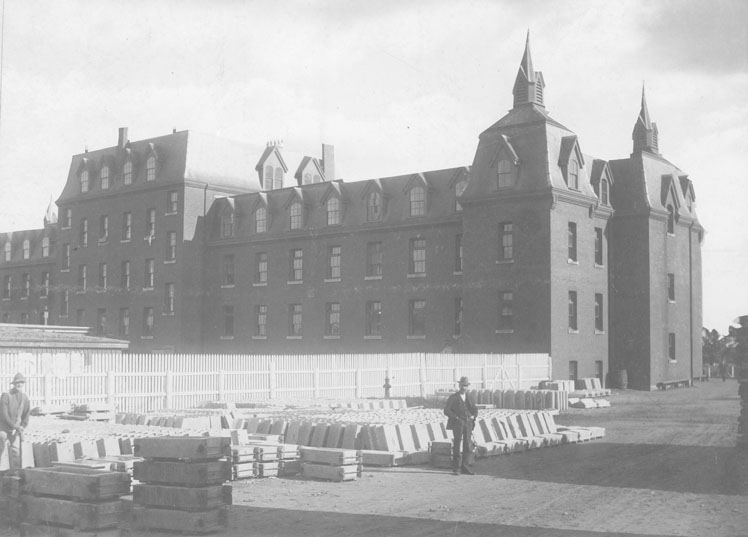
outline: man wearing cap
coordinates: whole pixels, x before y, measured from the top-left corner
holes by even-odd
[[[9,444],[9,465],[11,470],[21,469],[21,442],[23,438],[23,433],[29,422],[30,402],[23,390],[25,386],[25,376],[21,373],[17,373],[13,379],[11,389],[0,396],[0,455],[2,455],[7,440]]]
[[[456,476],[461,473],[471,475],[475,474],[467,465],[467,457],[471,450],[471,441],[473,422],[478,414],[475,404],[468,395],[467,389],[470,384],[468,378],[463,376],[459,381],[459,390],[451,395],[448,399],[443,412],[448,418],[447,429],[453,431],[453,449],[452,460],[453,472]]]

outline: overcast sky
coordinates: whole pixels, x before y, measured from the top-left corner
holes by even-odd
[[[748,160],[748,2],[734,1],[449,0],[435,1],[379,0],[375,1],[104,0],[5,0],[2,94],[0,117],[0,231],[39,228],[48,202],[61,194],[73,154],[116,145],[118,127],[127,126],[132,141],[167,134],[174,128],[200,131],[255,144],[281,138],[289,150],[318,156],[321,142],[335,144],[337,175],[347,181],[471,164],[479,133],[505,114],[512,104],[511,90],[529,28],[535,68],[544,72],[546,106],[552,116],[578,134],[583,152],[604,159],[626,158],[631,150],[631,132],[639,110],[641,86],[645,80],[650,114],[660,129],[660,153],[689,174],[695,186],[698,215],[707,232],[703,250],[705,325],[724,333],[732,319],[748,312],[748,195],[744,187]]]

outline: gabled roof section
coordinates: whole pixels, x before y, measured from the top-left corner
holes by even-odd
[[[689,179],[687,175],[679,176],[679,180],[681,188],[684,198],[686,198],[690,196],[691,200],[695,200],[695,191],[693,187],[693,182]]]
[[[608,180],[609,185],[613,185],[614,178],[608,162],[601,159],[594,159],[593,157],[590,176],[590,182],[595,188],[597,190],[600,180],[604,178]]]
[[[421,186],[428,189],[429,185],[424,174],[419,172],[411,175],[405,183],[403,189],[403,193],[407,193],[413,188],[417,186]]]
[[[364,199],[373,191],[376,191],[383,195],[383,189],[381,179],[377,179],[373,179],[367,180],[365,186],[361,192],[361,198]]]
[[[159,155],[153,142],[149,142],[151,143],[148,143],[145,155],[145,159],[149,158],[150,156],[154,156],[157,160],[159,159]]]
[[[260,207],[264,208],[268,208],[268,201],[267,194],[264,190],[255,194],[255,198],[253,202],[250,206],[250,212],[253,213]]]
[[[680,202],[676,187],[674,176],[670,174],[666,174],[661,177],[661,202],[663,207],[667,207],[669,201],[671,201],[676,211],[680,210]]]
[[[75,172],[76,175],[80,175],[82,171],[91,171],[91,162],[89,158],[85,157],[84,157],[80,159],[79,164]]]
[[[300,187],[289,187],[289,193],[284,207],[287,211],[293,203],[297,201],[303,203],[305,202],[304,195],[304,190]]]
[[[342,194],[339,181],[332,181],[327,183],[327,187],[324,191],[322,196],[320,199],[320,204],[324,205],[330,198],[335,197],[339,198],[342,202]]]
[[[448,184],[448,188],[453,189],[461,180],[470,181],[470,166],[464,166],[456,169],[453,174]]]
[[[224,196],[222,197],[218,197],[215,201],[219,214],[223,214],[227,212],[235,212],[235,201],[233,197]]]
[[[497,161],[499,160],[499,156],[503,154],[507,156],[512,162],[515,166],[519,164],[519,159],[517,154],[508,136],[502,134],[499,136],[498,143],[498,149],[495,154],[491,162],[491,166],[495,166]]]
[[[585,164],[584,157],[579,146],[577,135],[571,135],[569,136],[564,136],[561,141],[558,164],[563,167],[567,166],[573,153],[582,168]]]
[[[311,162],[323,182],[325,181],[325,177],[323,168],[321,162],[317,158],[308,156],[304,156],[301,161],[294,176],[301,185],[303,180],[303,174],[306,169]]]
[[[269,157],[273,154],[275,154],[282,167],[283,167],[284,173],[288,171],[288,167],[285,162],[278,145],[268,145],[261,156],[255,167],[255,171],[260,171]]]

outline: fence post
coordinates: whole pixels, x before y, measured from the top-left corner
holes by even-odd
[[[516,365],[517,371],[517,388],[515,388],[519,390],[523,389],[521,384],[522,380],[522,369],[520,364],[517,358],[517,355],[514,355],[514,360]]]
[[[109,405],[115,405],[115,399],[114,395],[115,389],[115,381],[114,372],[108,369],[107,373],[106,396],[108,406]]]
[[[270,361],[269,366],[269,398],[273,400],[276,396],[276,367],[274,361]]]
[[[165,409],[171,409],[173,405],[173,374],[171,370],[167,370],[165,378]]]
[[[219,370],[218,385],[218,401],[225,401],[225,370]]]
[[[453,368],[453,382],[456,384],[459,380],[459,375],[458,368]]]
[[[548,378],[549,380],[553,380],[552,362],[552,358],[549,354],[548,357]]]
[[[427,391],[426,370],[426,364],[425,355],[421,355],[419,367],[419,374],[420,396],[423,398],[425,398],[427,394],[426,389]]]
[[[44,397],[44,401],[45,405],[51,405],[52,397],[52,378],[50,373],[45,373],[43,379]]]
[[[319,368],[315,366],[313,374],[313,397],[317,400],[320,396],[320,383]]]
[[[355,396],[358,400],[363,398],[362,373],[361,368],[357,368],[355,372]]]
[[[481,372],[482,389],[488,389],[488,367],[484,360],[484,363],[482,367]]]

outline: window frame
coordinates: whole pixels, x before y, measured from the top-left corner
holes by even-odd
[[[594,253],[594,263],[596,267],[601,267],[605,266],[604,251],[604,236],[603,229],[595,226]]]
[[[289,276],[288,283],[303,283],[303,249],[299,248],[294,248],[289,251]]]
[[[100,171],[100,186],[101,190],[108,190],[110,185],[109,182],[109,165],[103,165]]]
[[[175,284],[172,282],[166,282],[164,285],[164,315],[175,315]]]
[[[235,308],[233,304],[224,304],[222,307],[223,329],[223,335],[220,337],[223,339],[233,339],[235,335]]]
[[[330,245],[328,248],[328,261],[327,266],[326,281],[340,281],[342,274],[342,246],[338,245]]]
[[[167,236],[165,258],[165,262],[169,263],[170,262],[176,261],[177,249],[177,231],[168,231]]]
[[[427,197],[426,188],[420,185],[416,185],[411,188],[409,192],[409,216],[412,218],[426,216],[427,212]]]
[[[268,281],[268,252],[255,252],[255,272],[254,285],[267,285]]]
[[[144,260],[144,289],[148,289],[151,290],[155,288],[155,260],[152,258],[148,258]]]
[[[341,316],[341,304],[338,302],[328,302],[325,306],[325,337],[330,338],[339,338],[341,334],[340,332]]]
[[[383,310],[381,301],[367,301],[365,308],[365,323],[364,338],[381,338],[382,334],[382,314]]]
[[[377,190],[373,190],[367,195],[366,208],[366,222],[379,222],[383,221],[383,198],[382,193]]]
[[[505,189],[514,187],[513,169],[513,165],[509,159],[500,159],[497,164],[497,189]]]
[[[596,333],[604,333],[605,329],[604,318],[604,297],[603,293],[594,293],[594,314],[595,312],[594,327]]]
[[[568,329],[570,333],[578,333],[579,326],[578,323],[578,294],[576,290],[568,290]]]
[[[289,230],[298,230],[303,229],[304,225],[304,215],[303,206],[300,201],[294,201],[289,208]]]
[[[264,304],[260,304],[254,306],[255,318],[255,323],[254,336],[252,337],[259,338],[267,338],[267,332],[268,306]]]
[[[265,233],[268,231],[267,210],[265,207],[259,207],[255,212],[255,232],[259,234],[260,233]]]
[[[365,278],[374,279],[381,279],[383,272],[383,241],[368,241],[366,247],[366,267]]]
[[[287,338],[291,339],[294,338],[299,338],[303,337],[303,305],[299,303],[288,304],[288,333]]]
[[[427,242],[425,237],[414,237],[409,239],[409,259],[408,276],[426,276],[426,270],[427,252],[426,254]]]
[[[668,273],[667,276],[668,282],[667,293],[667,297],[669,302],[675,302],[676,300],[675,277],[675,273]]]
[[[426,299],[411,299],[408,303],[408,338],[425,338],[426,334]]]
[[[578,264],[578,228],[576,222],[568,222],[567,235],[567,244],[568,262],[574,264]]]
[[[510,290],[501,290],[498,292],[499,296],[499,300],[498,319],[496,333],[510,333],[514,331],[514,292]]]
[[[327,226],[335,226],[341,224],[341,214],[340,199],[336,196],[331,196],[326,202],[327,222]]]
[[[222,258],[222,280],[221,287],[234,287],[236,282],[235,263],[235,258],[234,254],[224,254]]]
[[[497,262],[502,263],[514,262],[514,226],[512,221],[499,222],[499,233],[500,237],[499,246],[499,254]]]
[[[156,159],[155,155],[150,155],[146,160],[146,176],[145,178],[146,182],[154,182],[156,179]]]

